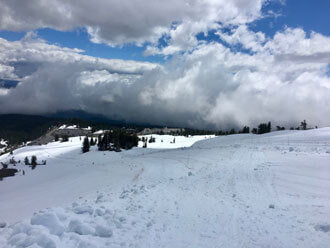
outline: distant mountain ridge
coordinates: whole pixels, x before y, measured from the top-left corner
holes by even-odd
[[[163,127],[163,126],[151,124],[152,123],[141,123],[129,122],[125,120],[115,120],[107,117],[101,114],[97,114],[91,113],[81,110],[69,110],[65,111],[59,111],[53,114],[48,114],[43,116],[54,118],[69,119],[79,119],[87,121],[91,121],[94,123],[105,123],[110,124],[115,126],[134,127],[160,127],[158,128]]]
[[[135,128],[141,130],[146,127],[159,127],[154,125],[148,124],[145,125],[141,124],[128,123],[124,121],[120,121],[112,120],[104,116],[96,114],[92,114],[78,110],[72,110],[68,111],[64,111],[53,114],[43,115],[10,114],[4,114],[0,115],[0,139],[3,139],[9,142],[9,144],[18,144],[36,139],[45,134],[52,126],[56,126],[64,124],[71,125],[77,125],[83,127],[91,126],[97,129],[106,129],[126,127]]]

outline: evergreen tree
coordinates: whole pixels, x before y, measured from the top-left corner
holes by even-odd
[[[304,120],[302,121],[300,127],[301,125],[302,130],[306,130],[307,129],[307,125],[306,120]]]
[[[267,132],[271,132],[271,122],[268,122],[267,127]]]
[[[30,165],[30,162],[27,156],[26,156],[24,160],[24,164],[26,165]]]
[[[89,152],[90,146],[89,140],[88,137],[85,137],[83,142],[82,151],[84,153]]]
[[[285,130],[285,127],[277,126],[276,125],[277,131],[284,130]]]
[[[257,133],[259,134],[263,134],[266,133],[271,132],[271,122],[267,122],[269,123],[263,123],[259,124]]]
[[[236,134],[236,130],[235,129],[231,129],[229,133],[230,135],[235,134]]]
[[[102,134],[98,135],[98,141],[97,142],[98,150],[101,150],[102,144],[102,135],[100,135]]]
[[[31,166],[33,170],[37,165],[37,158],[34,154],[31,158]]]
[[[250,128],[248,126],[244,126],[241,132],[242,133],[250,133]]]

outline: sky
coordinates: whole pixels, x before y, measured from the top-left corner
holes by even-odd
[[[239,128],[245,125],[254,126],[261,122],[272,121],[275,125],[296,126],[305,118],[310,125],[330,126],[330,15],[330,1],[290,0],[124,0],[67,1],[63,0],[0,0],[0,113],[46,114],[75,109],[104,115],[112,119],[161,125],[219,129]]]

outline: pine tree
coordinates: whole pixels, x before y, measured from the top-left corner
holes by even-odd
[[[302,127],[302,130],[306,130],[307,129],[307,125],[306,120],[304,120],[302,121],[300,126]]]
[[[89,152],[90,146],[89,140],[88,137],[85,137],[83,142],[82,151],[84,153]]]
[[[271,122],[268,122],[267,127],[267,132],[271,132]]]
[[[26,165],[30,165],[30,162],[27,156],[26,156],[24,160],[24,164]]]
[[[33,170],[37,165],[37,158],[34,154],[31,158],[31,166]]]
[[[249,133],[250,132],[250,128],[248,126],[244,126],[241,132],[242,133]]]
[[[259,134],[263,134],[266,133],[271,132],[271,122],[267,122],[269,123],[263,123],[259,124],[257,133]]]

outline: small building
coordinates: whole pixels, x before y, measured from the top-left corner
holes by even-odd
[[[75,125],[71,126],[62,125],[62,126],[57,129],[53,132],[53,136],[57,135],[60,136],[66,136],[70,137],[81,136],[87,136],[92,134],[92,129],[91,127],[85,128],[81,128]]]
[[[97,131],[91,134],[93,135],[90,136],[94,137],[98,137],[99,135],[103,135],[102,136],[107,132],[111,132],[111,130],[99,130]]]

